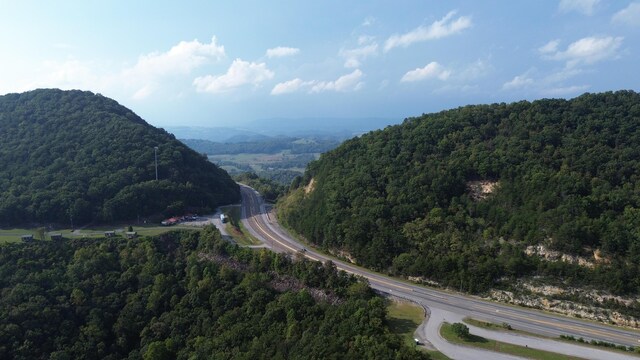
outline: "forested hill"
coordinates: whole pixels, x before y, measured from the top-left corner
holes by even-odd
[[[0,340],[0,359],[106,359],[154,360],[219,359],[427,359],[431,358],[389,331],[384,300],[373,293],[366,283],[337,270],[330,264],[302,260],[292,261],[288,256],[263,249],[259,251],[239,247],[221,239],[216,229],[211,227],[199,232],[171,232],[157,237],[129,240],[118,237],[107,239],[80,239],[11,244],[0,247]]]
[[[96,220],[101,221],[132,219],[162,212],[179,212],[191,207],[208,208],[235,201],[239,198],[239,189],[226,173],[164,131],[153,127],[131,111],[108,98],[88,92],[42,89],[19,94],[0,95],[0,226],[38,222],[39,223],[80,224]],[[154,149],[157,145],[159,181],[155,181]]]
[[[348,141],[309,165],[304,177],[295,182],[288,197],[279,204],[279,213],[283,221],[316,244],[349,252],[359,263],[398,274],[422,276],[459,289],[477,291],[491,287],[499,279],[524,275],[547,275],[577,284],[590,284],[620,293],[640,292],[640,95],[630,90],[598,94],[586,94],[571,100],[543,100],[532,102],[470,106],[405,120],[403,124],[376,131]],[[543,261],[537,256],[524,255],[529,244],[581,256],[588,264]]]

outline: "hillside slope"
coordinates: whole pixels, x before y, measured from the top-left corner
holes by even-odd
[[[427,355],[403,342],[401,338],[388,332],[384,299],[375,295],[365,284],[330,265],[307,261],[293,261],[286,255],[241,248],[222,239],[216,228],[209,227],[200,232],[170,232],[157,237],[128,240],[121,237],[9,244],[0,248],[0,347],[0,359],[140,359],[397,359],[430,359]]]
[[[294,182],[290,195],[279,203],[279,215],[285,223],[322,247],[347,252],[361,264],[398,274],[424,277],[455,288],[476,292],[494,286],[498,280],[526,275],[545,275],[573,284],[590,284],[619,293],[639,293],[640,283],[640,95],[630,90],[612,93],[586,94],[571,100],[543,100],[532,102],[470,106],[405,120],[403,124],[376,131],[348,141],[309,165],[304,177]],[[568,259],[585,259],[581,261],[544,261],[533,255],[538,249],[557,250]]]
[[[239,196],[238,187],[226,173],[161,129],[154,128],[134,113],[111,99],[88,92],[42,89],[19,94],[9,94],[0,97],[0,204],[0,225],[12,225],[36,222],[40,223],[81,224],[96,220],[101,221],[131,219],[161,212],[178,212],[190,207],[210,208],[237,200]],[[159,181],[155,181],[154,147],[158,146],[158,175]]]

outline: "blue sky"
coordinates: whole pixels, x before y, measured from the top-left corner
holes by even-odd
[[[201,126],[237,126],[254,119],[279,118],[352,118],[377,117],[398,119],[468,104],[531,100],[548,97],[573,97],[582,93],[624,89],[639,90],[640,1],[608,1],[604,0],[476,1],[333,1],[66,1],[0,0],[0,94],[46,87],[88,90],[112,97],[156,126],[196,125]]]

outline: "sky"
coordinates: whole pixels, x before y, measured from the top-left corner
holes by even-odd
[[[571,98],[586,92],[614,91],[621,89],[640,90],[640,1],[587,0],[485,1],[378,0],[168,1],[0,0],[0,95],[40,88],[84,89],[113,98],[156,126],[240,126],[256,119],[388,118],[397,120],[465,105],[549,98]]]

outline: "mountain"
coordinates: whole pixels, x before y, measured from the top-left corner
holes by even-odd
[[[224,127],[211,127],[189,126],[169,126],[164,129],[175,135],[176,138],[181,139],[195,139],[206,140],[214,142],[226,142],[233,143],[265,140],[270,137],[253,131],[243,129]]]
[[[351,139],[309,164],[304,176],[295,181],[288,196],[278,204],[278,213],[283,222],[319,246],[347,254],[358,263],[394,274],[422,277],[457,289],[479,292],[520,276],[541,276],[571,285],[589,285],[619,293],[640,293],[640,131],[640,95],[631,90],[597,94],[586,94],[571,100],[546,99],[532,102],[470,106],[407,119],[401,124]]]
[[[173,134],[179,139],[196,139],[222,143],[237,143],[269,141],[273,138],[286,137],[300,137],[340,141],[397,123],[398,121],[384,118],[272,118],[268,119],[260,119],[241,124],[243,128],[184,126],[164,128]]]
[[[298,137],[319,136],[329,136],[343,140],[349,138],[374,130],[383,128],[389,125],[396,124],[398,121],[394,119],[380,118],[270,118],[268,119],[260,119],[249,122],[247,127],[266,135],[277,136],[294,136]]]
[[[168,214],[193,209],[210,209],[239,199],[239,189],[227,174],[163,130],[152,127],[130,110],[105,97],[88,92],[42,89],[19,94],[9,94],[0,97],[0,204],[0,226],[33,223],[81,224],[93,221],[125,220],[164,212]],[[157,146],[157,182],[154,152]]]

